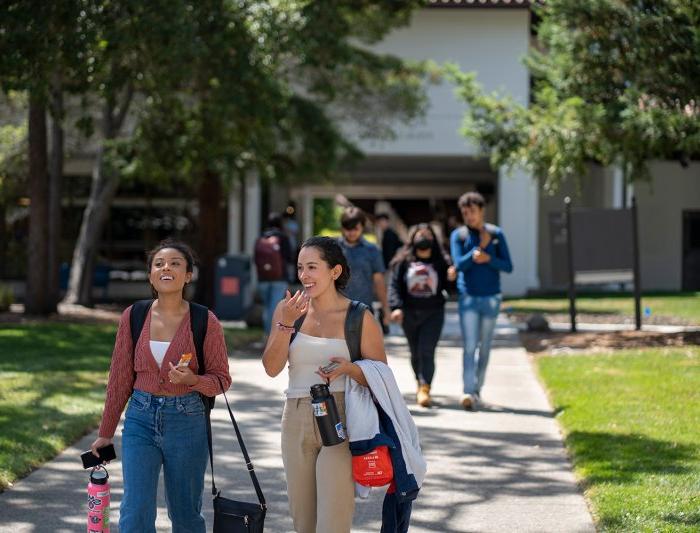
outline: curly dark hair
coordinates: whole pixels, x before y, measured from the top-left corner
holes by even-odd
[[[184,242],[169,238],[167,238],[150,250],[146,252],[147,272],[150,276],[153,261],[157,253],[164,249],[175,249],[182,253],[186,261],[187,265],[186,272],[193,272],[196,261],[196,257],[191,247]],[[154,299],[158,298],[158,294],[151,283],[151,291]],[[185,287],[183,287],[183,299],[185,295]]]
[[[329,268],[333,268],[337,265],[340,265],[342,269],[340,276],[334,281],[336,289],[341,291],[346,288],[349,282],[351,273],[349,265],[345,256],[341,248],[336,239],[330,237],[316,236],[303,241],[301,248],[313,247],[319,250],[321,259],[327,263]]]

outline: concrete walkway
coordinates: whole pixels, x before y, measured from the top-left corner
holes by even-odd
[[[574,479],[552,411],[512,327],[500,322],[482,399],[488,404],[479,412],[464,412],[458,405],[461,388],[461,346],[456,314],[451,307],[437,355],[437,371],[433,386],[436,406],[428,410],[414,406],[414,384],[405,341],[399,334],[387,337],[388,359],[418,425],[430,472],[414,507],[410,532],[595,532],[589,512]],[[269,504],[266,530],[274,533],[292,531],[279,446],[280,420],[286,374],[270,380],[264,373],[257,353],[233,355],[231,364],[234,381],[230,397]],[[0,531],[14,533],[33,532],[72,532],[85,530],[85,487],[88,475],[80,468],[78,456],[94,438],[93,433],[0,495]],[[254,500],[254,493],[235,442],[235,436],[220,399],[213,414],[217,483],[226,496]],[[353,531],[377,533],[380,529],[382,493],[375,491],[369,500],[357,503]],[[118,505],[122,495],[120,465],[116,461],[109,469],[112,480],[112,532],[117,531]],[[170,531],[161,489],[158,531]],[[205,514],[211,528],[211,506],[207,490],[204,497]]]

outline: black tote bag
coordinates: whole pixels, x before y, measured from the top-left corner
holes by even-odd
[[[225,393],[223,393],[232,423],[235,430],[238,442],[254,487],[258,499],[258,503],[238,501],[223,497],[216,487],[214,480],[212,437],[210,414],[210,408],[206,412],[207,429],[212,481],[212,489],[214,512],[213,533],[262,533],[264,529],[264,522],[267,508],[266,502],[237,424]]]

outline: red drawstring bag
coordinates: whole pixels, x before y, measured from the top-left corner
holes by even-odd
[[[353,479],[358,483],[365,486],[383,486],[389,484],[393,478],[393,468],[389,451],[388,446],[378,446],[378,447],[363,455],[356,455],[352,457]]]

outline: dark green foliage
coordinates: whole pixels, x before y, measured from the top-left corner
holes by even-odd
[[[184,74],[179,78],[171,78],[154,89],[145,103],[135,135],[118,146],[112,159],[127,174],[171,181],[175,177],[197,181],[204,172],[211,171],[227,181],[241,177],[246,171],[256,169],[262,177],[275,180],[309,179],[332,176],[340,164],[359,155],[337,124],[342,121],[354,121],[361,136],[391,136],[390,119],[411,119],[419,114],[424,102],[420,67],[406,65],[396,58],[377,55],[355,43],[374,41],[396,25],[405,21],[417,2],[390,2],[385,5],[368,2],[282,2],[278,3],[209,1],[190,4],[186,30],[195,46],[183,48],[176,62]]]
[[[692,0],[593,0],[582,2],[575,0],[553,0],[536,7],[540,18],[537,35],[541,51],[533,50],[526,62],[535,82],[531,105],[527,109],[508,98],[484,94],[473,77],[450,67],[450,76],[458,85],[459,94],[470,106],[463,132],[490,154],[493,166],[525,166],[541,179],[546,190],[556,190],[560,182],[568,177],[584,175],[588,161],[620,165],[627,181],[648,177],[647,161],[654,159],[677,159],[683,164],[700,154],[700,5]]]

